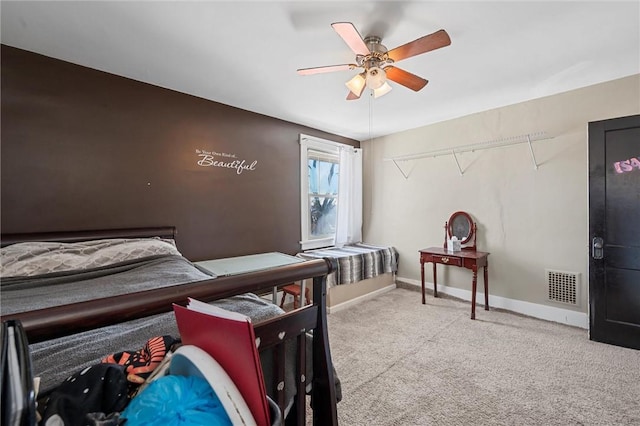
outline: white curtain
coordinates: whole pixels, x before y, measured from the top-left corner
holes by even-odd
[[[340,247],[346,244],[361,242],[362,238],[362,153],[361,149],[345,148],[340,148],[340,154],[338,203],[335,246]]]

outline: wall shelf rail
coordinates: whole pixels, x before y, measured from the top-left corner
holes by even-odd
[[[405,172],[399,163],[425,158],[435,158],[440,156],[451,155],[454,159],[460,174],[463,176],[464,172],[460,165],[457,155],[461,153],[511,146],[524,143],[528,144],[534,168],[537,170],[538,166],[531,142],[551,139],[554,137],[541,130],[541,132],[529,133],[521,135],[455,147],[449,148],[445,148],[418,153],[385,158],[384,161],[392,161],[404,177],[408,180],[409,174]]]

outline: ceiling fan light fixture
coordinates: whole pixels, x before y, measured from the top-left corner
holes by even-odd
[[[365,73],[362,73],[355,76],[345,84],[353,94],[359,97],[363,90],[366,83],[366,80],[364,76]]]
[[[367,69],[366,80],[367,87],[374,90],[378,89],[384,85],[386,81],[386,74],[384,70],[378,67],[372,67]]]
[[[373,89],[374,94],[374,98],[377,98],[382,96],[388,93],[392,90],[392,86],[387,82],[386,81],[377,89]]]

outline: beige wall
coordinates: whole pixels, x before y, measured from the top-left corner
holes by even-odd
[[[388,244],[396,247],[400,254],[399,279],[420,280],[418,249],[443,245],[444,225],[451,213],[460,210],[468,211],[478,223],[478,249],[490,252],[490,294],[510,299],[572,309],[547,301],[545,268],[579,273],[581,282],[578,311],[587,312],[588,282],[588,122],[640,113],[640,74],[630,77],[472,115],[368,141],[363,142],[365,198],[364,240],[370,243]],[[532,143],[538,166],[536,171],[527,144],[464,153],[457,157],[464,172],[462,177],[452,156],[412,160],[399,163],[408,176],[407,180],[388,158],[438,149],[501,139],[544,130],[554,138]],[[459,269],[439,267],[438,281],[452,287],[470,290],[471,272]],[[427,281],[432,281],[430,266],[427,270]]]

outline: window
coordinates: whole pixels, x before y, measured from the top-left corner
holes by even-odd
[[[335,239],[340,168],[339,149],[343,144],[300,134],[301,156],[301,246],[303,250],[334,245]]]

